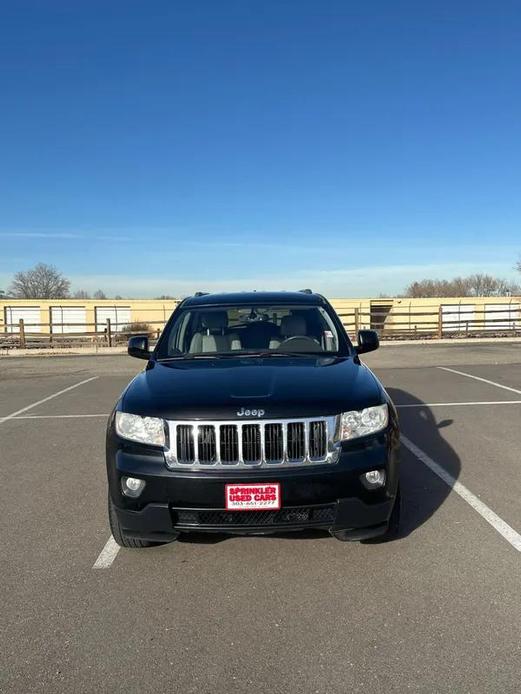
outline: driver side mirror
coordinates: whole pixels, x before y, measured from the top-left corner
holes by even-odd
[[[137,335],[129,338],[128,343],[128,354],[133,357],[141,359],[149,359],[150,357],[149,345],[147,336],[143,336]]]
[[[373,330],[358,330],[358,344],[355,349],[356,349],[357,354],[361,354],[370,352],[376,350],[379,346],[379,342],[378,333]]]

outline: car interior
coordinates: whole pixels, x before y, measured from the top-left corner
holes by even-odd
[[[224,353],[246,351],[330,352],[339,349],[336,330],[330,318],[322,308],[313,306],[304,309],[287,307],[231,307],[226,310],[199,309],[187,311],[173,327],[171,339],[171,353],[203,354],[208,353]]]

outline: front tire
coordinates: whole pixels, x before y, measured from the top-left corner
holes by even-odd
[[[126,548],[147,548],[159,544],[149,541],[130,537],[126,535],[119,522],[113,501],[112,500],[109,492],[108,499],[108,513],[110,526],[114,539],[119,546]]]

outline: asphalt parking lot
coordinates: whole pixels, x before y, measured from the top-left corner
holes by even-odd
[[[341,543],[322,533],[260,537],[189,536],[172,544],[145,550],[116,550],[109,541],[104,460],[104,432],[107,414],[126,383],[142,366],[138,361],[119,356],[0,359],[1,582],[2,592],[0,687],[1,692],[310,692],[519,692],[521,673],[521,343],[476,345],[386,346],[367,359],[399,407],[404,443],[402,450],[403,527],[399,539],[385,544]]]

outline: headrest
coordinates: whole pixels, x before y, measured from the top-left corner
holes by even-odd
[[[292,315],[284,316],[281,320],[281,328],[280,330],[281,334],[287,337],[297,336],[301,336],[306,335],[306,322],[302,316]]]
[[[226,311],[212,311],[204,314],[202,318],[202,326],[210,330],[214,330],[223,329],[227,327],[228,323],[228,316]]]

